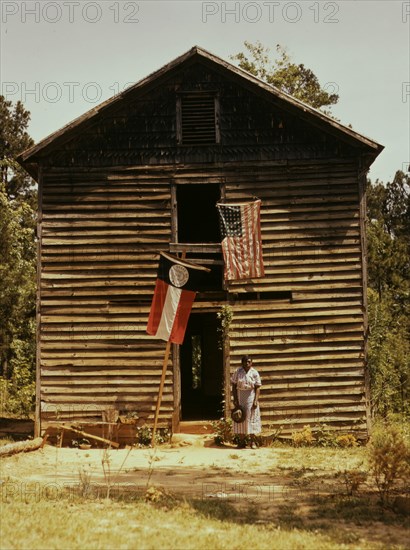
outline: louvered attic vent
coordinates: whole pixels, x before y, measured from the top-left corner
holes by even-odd
[[[178,133],[178,143],[185,145],[201,146],[202,145],[211,145],[219,142],[219,136],[217,118],[217,97],[213,94],[198,92],[190,94],[184,94],[179,97],[177,105]]]

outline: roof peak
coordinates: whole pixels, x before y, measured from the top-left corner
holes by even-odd
[[[247,86],[266,93],[267,98],[271,97],[279,100],[288,108],[299,112],[300,116],[313,123],[319,124],[331,132],[336,133],[342,138],[360,142],[371,150],[375,158],[384,148],[376,142],[358,133],[329,116],[271,85],[239,67],[238,67],[198,45],[194,45],[187,51],[169,62],[129,87],[119,94],[112,97],[78,117],[60,129],[45,138],[24,152],[18,157],[18,161],[23,165],[37,162],[37,155],[46,153],[53,148],[53,145],[70,139],[78,132],[78,128],[87,122],[91,122],[112,106],[123,100],[124,97],[131,93],[144,92],[147,86],[154,85],[156,81],[196,57],[203,59],[212,67],[223,72],[229,76],[234,77]]]

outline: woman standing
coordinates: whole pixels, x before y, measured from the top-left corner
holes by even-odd
[[[252,367],[252,360],[249,355],[244,355],[241,360],[242,364],[231,377],[232,387],[232,393],[235,407],[239,406],[243,408],[245,412],[245,420],[239,423],[234,421],[233,426],[235,434],[239,437],[238,448],[242,448],[246,447],[246,440],[248,435],[250,435],[251,445],[253,449],[257,447],[255,436],[261,432],[261,423],[259,403],[259,398],[261,383],[261,379],[257,370]]]

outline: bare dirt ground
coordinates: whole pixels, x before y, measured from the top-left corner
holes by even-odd
[[[373,508],[377,495],[363,486],[358,494],[348,495],[349,489],[340,473],[360,466],[360,460],[353,454],[339,452],[336,465],[331,463],[331,450],[323,448],[323,453],[330,453],[328,465],[317,464],[317,452],[301,460],[303,450],[284,447],[264,447],[257,449],[237,449],[233,446],[216,447],[211,436],[173,436],[172,443],[154,448],[135,448],[114,450],[63,448],[47,445],[41,450],[19,454],[3,459],[1,466],[1,479],[8,480],[7,491],[38,493],[39,498],[56,498],[64,492],[72,491],[91,498],[106,497],[108,488],[111,496],[127,493],[153,500],[170,495],[229,506],[233,513],[257,523],[271,523],[304,529],[337,529],[345,536],[384,544],[388,547],[409,548],[410,533],[406,525],[406,519],[390,511],[378,511],[376,515],[367,517],[363,510]],[[356,520],[353,508],[359,506]]]

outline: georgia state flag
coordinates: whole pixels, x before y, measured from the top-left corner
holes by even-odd
[[[172,256],[164,252],[161,252],[156,284],[148,321],[146,332],[153,337],[178,344],[182,344],[191,309],[204,272],[209,272],[209,269]]]

